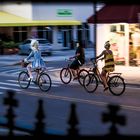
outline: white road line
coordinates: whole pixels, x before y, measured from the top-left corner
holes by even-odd
[[[14,83],[0,82],[0,85],[7,85],[12,86],[19,87],[19,85],[16,80],[8,80],[6,81],[14,82]],[[38,86],[34,85],[34,83],[31,83],[29,87],[30,88],[34,89],[38,89]],[[56,84],[52,82],[52,87],[59,87],[60,85],[56,83]],[[13,84],[16,83],[18,84]]]
[[[20,69],[12,69],[10,70],[6,70],[0,73],[4,73],[8,72],[9,74],[9,72],[13,73],[15,71],[20,71]]]
[[[19,71],[17,72],[12,73],[13,75],[17,75],[17,77],[20,72],[21,71]]]
[[[52,69],[48,71],[59,71],[63,68],[55,68],[57,69]]]
[[[0,82],[0,84],[5,85],[13,86],[18,87],[20,86],[18,84],[14,84],[10,83]],[[30,86],[30,88],[37,89],[39,87]]]
[[[11,88],[5,87],[0,86],[0,89],[8,90],[12,90],[11,89],[16,91],[20,91],[22,90],[18,89],[13,88],[15,89]]]
[[[133,89],[140,90],[140,87],[134,87],[126,86],[126,89]]]
[[[0,94],[5,94],[2,92],[0,92]]]

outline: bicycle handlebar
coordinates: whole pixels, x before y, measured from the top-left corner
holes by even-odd
[[[93,62],[93,60],[95,64],[96,63],[100,60],[102,60],[102,58],[98,59],[94,58],[92,58],[89,60]]]

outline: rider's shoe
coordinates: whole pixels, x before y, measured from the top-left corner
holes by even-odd
[[[33,77],[29,77],[27,80],[33,81]]]
[[[104,91],[108,90],[109,87],[106,87],[105,86]]]

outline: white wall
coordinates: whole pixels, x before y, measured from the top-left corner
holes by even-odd
[[[15,15],[30,19],[32,19],[32,7],[30,2],[25,2],[27,3],[23,2],[3,2],[1,6],[1,10]]]
[[[93,7],[92,3],[86,4],[81,4],[83,3],[77,4],[71,4],[73,3],[68,4],[68,3],[66,4],[62,3],[64,4],[56,3],[51,4],[49,3],[43,3],[37,4],[39,3],[33,3],[33,19],[36,20],[79,20],[85,22],[86,22],[86,19],[93,14]],[[58,9],[68,9],[72,10],[72,16],[67,17],[63,17],[57,16],[57,13],[56,15]]]

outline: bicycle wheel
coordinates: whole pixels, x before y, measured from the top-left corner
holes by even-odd
[[[63,68],[60,72],[60,77],[61,81],[65,84],[69,84],[72,78],[72,76],[71,72],[69,68]]]
[[[125,90],[125,83],[123,78],[119,76],[114,76],[110,77],[110,78],[108,82],[110,92],[114,95],[119,96],[123,94]]]
[[[21,73],[20,71],[18,78],[18,82],[21,88],[26,89],[29,87],[30,83],[31,80],[28,80],[29,76],[29,75],[26,71],[22,71]]]
[[[38,85],[41,90],[46,92],[50,90],[52,83],[50,76],[46,73],[41,73],[38,78]]]
[[[88,93],[92,93],[97,89],[98,85],[98,81],[95,75],[94,74],[90,74],[90,73],[86,75],[83,82],[83,85],[85,89]]]
[[[83,86],[84,77],[89,73],[87,70],[83,69],[81,69],[78,74],[78,82],[81,83],[79,84]]]

